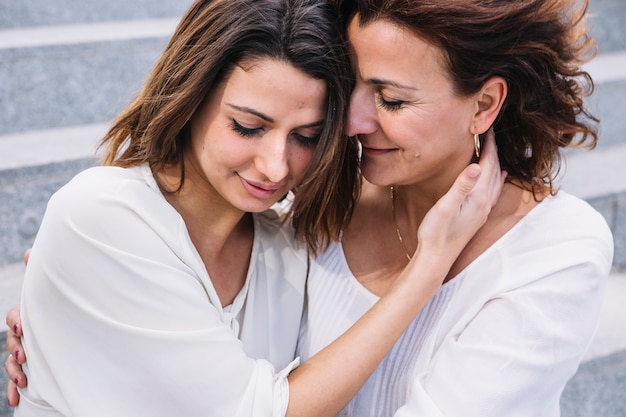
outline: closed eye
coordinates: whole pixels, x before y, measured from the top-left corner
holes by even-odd
[[[232,118],[231,125],[231,129],[243,137],[250,137],[254,135],[258,134],[262,132],[262,128],[251,128],[244,126],[236,120]]]
[[[306,136],[301,134],[295,133],[294,136],[295,136],[297,141],[303,146],[308,148],[313,147],[314,147],[319,143],[320,137],[319,135],[312,137]]]
[[[385,100],[384,98],[380,93],[377,98],[378,98],[377,101],[380,107],[386,110],[391,111],[396,111],[402,108],[403,104],[405,104],[405,102],[401,100],[391,100],[393,101]]]
[[[251,137],[262,134],[264,130],[264,127],[253,128],[247,127],[243,125],[235,119],[231,119],[231,123],[230,125],[231,129],[241,136],[245,138]],[[301,146],[309,148],[314,147],[318,144],[320,139],[320,135],[308,136],[295,132],[291,135],[297,142]]]

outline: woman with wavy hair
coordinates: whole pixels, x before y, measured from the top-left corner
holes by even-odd
[[[361,144],[363,185],[351,221],[343,231],[340,243],[334,243],[312,265],[308,286],[308,309],[298,350],[305,360],[339,335],[390,289],[421,243],[416,232],[427,212],[469,162],[482,157],[484,133],[494,129],[501,167],[509,173],[501,194],[486,222],[459,255],[440,288],[341,416],[465,416],[498,417],[558,416],[560,393],[583,357],[597,325],[604,285],[613,260],[612,236],[603,217],[583,201],[558,189],[557,182],[562,148],[596,146],[596,119],[586,110],[584,99],[593,89],[593,82],[580,66],[596,52],[584,26],[587,2],[575,0],[355,0],[342,2],[356,80],[349,111],[347,134],[357,136]]]

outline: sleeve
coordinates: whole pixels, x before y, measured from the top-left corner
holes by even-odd
[[[205,416],[283,416],[288,400],[287,370],[278,374],[268,361],[247,357],[240,342],[221,316],[221,309],[211,302],[211,289],[204,285],[202,268],[188,252],[183,223],[161,199],[142,190],[115,191],[93,199],[88,189],[74,185],[51,200],[30,259],[23,289],[22,312],[25,331],[24,344],[29,360],[26,369],[30,385],[22,391],[24,407],[52,408],[67,416],[135,416],[168,417],[174,415]]]
[[[457,321],[434,350],[429,363],[416,374],[409,389],[407,402],[396,412],[395,417],[444,417],[462,416],[499,417],[558,416],[560,396],[566,383],[575,372],[591,340],[597,325],[605,281],[610,269],[612,254],[612,239],[606,226],[600,223],[599,229],[579,238],[547,237],[532,249],[516,247],[498,263],[489,258],[480,268],[480,275],[468,277],[478,281],[473,291],[458,294],[458,303],[472,304],[478,300],[477,307],[455,317]],[[486,292],[488,284],[502,289],[480,300],[480,292]],[[513,286],[504,286],[498,282],[521,283]]]

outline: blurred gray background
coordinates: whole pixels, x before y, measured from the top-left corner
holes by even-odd
[[[95,146],[110,122],[125,106],[138,90],[191,0],[0,0],[0,318],[2,323],[9,308],[18,303],[23,271],[22,254],[31,246],[49,197],[79,171],[93,165]],[[599,45],[599,54],[587,67],[596,82],[596,90],[588,103],[602,122],[601,141],[594,152],[569,151],[561,180],[562,188],[586,200],[604,215],[612,230],[615,240],[615,259],[599,330],[593,344],[579,371],[569,384],[562,399],[562,417],[626,417],[626,325],[626,272],[626,129],[626,0],[590,0],[591,30]],[[0,417],[12,415],[5,398],[6,375],[0,375]],[[4,347],[5,333],[0,332],[0,348]],[[6,355],[3,351],[0,356],[3,364]]]

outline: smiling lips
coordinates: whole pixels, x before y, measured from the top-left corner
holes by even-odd
[[[265,199],[272,197],[277,191],[283,188],[283,184],[270,184],[268,185],[260,183],[252,182],[241,177],[240,178],[242,183],[244,187],[249,193],[258,198]]]
[[[385,155],[397,150],[394,148],[381,149],[362,146],[362,152],[367,155],[370,156],[376,156]]]

